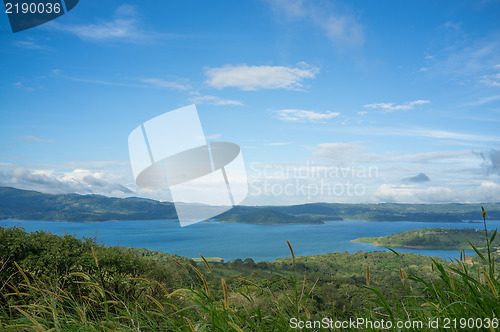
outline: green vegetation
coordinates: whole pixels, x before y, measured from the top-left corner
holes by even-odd
[[[447,265],[433,260],[437,278],[431,279],[421,278],[412,273],[408,274],[401,274],[401,280],[406,288],[406,295],[403,301],[396,304],[396,310],[392,309],[387,298],[375,288],[371,288],[377,297],[374,302],[379,305],[379,309],[384,311],[384,316],[391,320],[397,319],[406,316],[414,320],[425,321],[431,320],[439,322],[439,330],[457,331],[472,330],[497,331],[499,327],[498,320],[500,312],[499,290],[500,286],[498,270],[494,267],[499,257],[495,257],[491,245],[497,235],[497,229],[489,237],[486,222],[486,212],[482,206],[482,214],[484,225],[484,241],[487,253],[482,253],[475,245],[470,245],[476,254],[475,258],[472,262],[467,260],[464,254],[453,262]],[[450,325],[446,326],[447,321]]]
[[[218,218],[217,220],[223,222],[251,223],[254,224],[286,224],[323,223],[323,220],[329,220],[327,216],[315,216],[304,214],[306,215],[293,215],[280,212],[272,210],[259,210],[261,211],[247,213],[245,214],[227,215],[223,217]]]
[[[436,249],[453,249],[460,250],[466,248],[470,248],[470,244],[482,249],[486,244],[484,240],[484,235],[480,230],[468,229],[429,228],[431,229],[416,229],[397,233],[381,237],[371,237],[359,238],[353,241],[371,243],[375,245],[394,248]]]
[[[347,204],[328,203],[315,203],[290,206],[237,206],[217,217],[221,221],[269,224],[306,223],[319,223],[329,220],[340,220],[344,219],[374,221],[392,221],[457,222],[473,220],[477,220],[477,211],[480,205],[474,204]],[[5,187],[0,187],[0,219],[73,221],[139,220],[177,219],[176,212],[172,203],[133,197],[124,199],[112,198],[96,195],[53,195]],[[500,220],[500,203],[483,205],[488,210],[491,219]]]
[[[250,330],[288,330],[288,320],[298,314],[304,318],[308,316],[319,318],[323,316],[354,317],[364,314],[371,292],[364,287],[366,266],[372,268],[372,284],[379,286],[384,295],[399,299],[402,286],[398,284],[398,265],[392,253],[384,252],[333,253],[325,255],[279,259],[273,262],[254,262],[251,258],[224,263],[210,263],[211,273],[203,259],[199,262],[190,259],[144,249],[99,246],[93,239],[78,240],[68,235],[62,237],[43,232],[26,233],[21,228],[0,228],[0,294],[0,328],[14,331],[21,326],[43,329],[55,328],[63,331],[81,328],[85,330],[117,329],[126,330],[154,330],[162,329],[181,330],[189,325],[183,317],[187,317],[195,327],[206,325],[211,329],[236,330],[229,322]],[[428,277],[431,272],[430,258],[406,253],[402,258],[418,268],[422,277]],[[302,287],[308,287],[308,297],[303,293]]]
[[[286,206],[250,207],[236,207],[228,212],[232,214],[250,213],[254,209],[270,209],[281,212],[294,215],[303,214],[315,214],[335,217],[331,220],[345,219],[350,220],[383,221],[399,221],[446,222],[457,222],[474,220],[478,220],[477,212],[480,208],[480,204],[460,204],[456,203],[446,204],[397,204],[393,203],[373,204],[352,204],[330,203],[315,203],[302,205]],[[484,206],[488,211],[491,220],[500,220],[500,203],[486,204]]]
[[[141,220],[164,219],[176,219],[176,212],[172,203],[165,203],[139,198],[128,198],[124,199],[112,198],[96,195],[79,195],[75,194],[61,195],[44,194],[34,191],[29,191],[6,187],[0,187],[0,220],[4,219],[62,221],[95,221],[118,220]]]
[[[485,227],[483,251],[472,245],[477,255],[471,261],[463,256],[452,263],[419,255],[388,252],[333,253],[324,255],[297,257],[289,243],[292,257],[269,262],[255,262],[249,258],[225,263],[200,261],[143,249],[107,247],[98,244],[92,239],[78,240],[68,235],[62,237],[43,232],[26,233],[21,228],[0,228],[0,331],[32,331],[101,331],[105,330],[138,331],[288,331],[291,319],[315,321],[327,316],[335,321],[362,318],[375,322],[390,322],[395,327],[398,321],[440,321],[439,330],[456,331],[467,329],[468,319],[475,318],[474,324],[483,323],[483,330],[494,331],[500,312],[500,285],[492,245],[497,231],[488,235]],[[448,329],[444,327],[445,319],[456,320]]]

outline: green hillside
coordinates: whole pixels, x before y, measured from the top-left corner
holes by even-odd
[[[0,187],[0,219],[38,220],[57,221],[95,221],[118,220],[141,220],[164,219],[176,219],[176,212],[172,203],[166,203],[140,198],[113,198],[97,195],[81,195],[73,194],[59,195],[45,194],[34,191],[23,190],[7,187]]]
[[[26,233],[20,228],[0,228],[0,331],[197,331],[289,331],[291,320],[319,321],[326,317],[338,322],[361,319],[379,323],[383,320],[395,325],[400,321],[461,320],[472,317],[490,325],[500,312],[498,273],[493,270],[491,261],[483,257],[476,257],[471,261],[462,260],[449,264],[443,260],[412,254],[381,252],[332,253],[323,255],[300,257],[291,252],[292,257],[268,262],[255,262],[251,259],[237,259],[231,262],[196,262],[191,259],[145,249],[106,247],[90,239],[78,240],[71,236],[58,236],[43,232]],[[363,326],[363,330],[376,331],[381,329]],[[450,331],[441,324],[437,330]],[[415,330],[427,330],[424,326]]]
[[[357,242],[362,242],[371,243],[375,245],[394,248],[438,249],[454,249],[458,250],[470,247],[469,240],[476,248],[483,248],[487,245],[482,230],[465,229],[431,228],[429,229],[416,229],[397,233],[381,237],[368,237],[356,239]],[[498,244],[498,240],[495,240],[494,245]]]
[[[352,220],[385,221],[459,222],[473,220],[477,220],[477,212],[480,208],[480,204],[396,204],[392,203],[374,204],[311,203],[307,204],[288,206],[237,206],[216,217],[221,221],[269,224],[268,223],[284,224],[291,223],[320,223],[324,221],[348,219]],[[126,198],[113,198],[96,195],[87,195],[69,194],[61,195],[45,194],[34,191],[24,190],[6,187],[0,187],[0,219],[71,221],[143,220],[168,219],[176,219],[176,212],[172,203],[134,197]],[[483,205],[489,212],[490,219],[500,220],[500,203]]]
[[[217,219],[218,221],[227,222],[247,223],[258,224],[295,224],[302,223],[300,224],[311,223],[323,223],[323,220],[331,220],[331,218],[327,216],[309,215],[294,215],[276,211],[274,210],[269,210],[260,210],[256,212],[252,212],[243,214],[229,215],[224,216]]]

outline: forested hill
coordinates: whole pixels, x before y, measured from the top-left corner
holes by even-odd
[[[272,210],[293,215],[307,215],[324,220],[355,220],[378,221],[410,221],[433,222],[446,222],[477,221],[480,217],[477,211],[481,211],[481,205],[488,211],[488,218],[492,220],[500,220],[500,203],[488,204],[462,204],[457,203],[437,204],[402,204],[390,203],[368,204],[323,203],[322,203],[312,203],[308,204],[287,206],[261,206],[257,207],[245,206],[237,206],[219,216],[221,219],[225,219],[229,216],[246,214],[262,210]]]
[[[311,215],[307,214],[301,215],[293,215],[269,209],[260,210],[243,214],[229,214],[218,219],[218,221],[227,222],[245,223],[264,224],[296,224],[300,223],[305,224],[323,223],[324,220],[337,220],[340,218],[324,215]]]
[[[455,222],[477,220],[481,204],[397,204],[391,203],[371,204],[311,203],[307,204],[288,206],[238,206],[218,216],[218,221],[254,223],[306,223],[345,219],[375,221],[394,221]],[[128,198],[113,198],[97,195],[89,195],[67,194],[63,195],[45,194],[34,191],[24,190],[7,187],[0,187],[0,219],[75,221],[137,220],[176,219],[176,212],[172,203],[134,197]],[[488,219],[500,220],[500,203],[482,205],[488,212]]]
[[[416,229],[397,233],[381,237],[368,237],[356,239],[355,242],[360,242],[371,243],[375,245],[394,248],[436,249],[460,250],[461,249],[470,248],[470,242],[477,248],[482,248],[486,246],[485,236],[481,230],[470,229],[429,228],[431,229]],[[498,244],[498,238],[492,244],[495,248]]]
[[[177,219],[175,209],[172,203],[165,203],[147,199],[137,198],[113,198],[97,195],[86,195],[70,194],[62,195],[44,194],[34,191],[23,190],[7,187],[0,187],[0,219],[39,220],[72,221],[95,221],[118,220],[141,220],[164,219]]]

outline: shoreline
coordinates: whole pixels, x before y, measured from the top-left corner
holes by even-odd
[[[426,250],[451,250],[449,251],[458,250],[462,250],[465,248],[454,247],[456,248],[448,248],[434,247],[414,246],[407,245],[401,246],[386,246],[376,241],[372,242],[367,242],[361,241],[359,240],[363,238],[359,238],[355,239],[349,241],[351,242],[362,243],[366,243],[372,245],[380,247],[384,247],[398,249],[405,249]],[[466,249],[469,250],[473,250],[471,249]]]
[[[380,222],[389,222],[393,223],[402,222],[431,223],[448,223],[452,224],[456,223],[465,224],[471,224],[482,223],[482,221],[435,221],[405,220],[388,221],[386,220],[372,220],[352,219],[330,220],[326,220],[318,222],[310,223],[305,222],[303,223],[299,222],[291,223],[262,223],[240,222],[217,220],[206,220],[201,222],[206,223],[216,222],[221,223],[245,224],[256,225],[324,225],[328,222],[360,221],[373,223]],[[138,221],[143,222],[152,221],[156,221],[179,222],[178,220],[170,219],[146,219],[142,220],[130,219],[121,219],[99,220],[85,220],[81,221],[69,220],[46,220],[24,219],[1,219],[0,222],[4,221],[35,222],[58,222],[81,223],[103,223],[108,222],[131,221]],[[492,221],[498,221],[496,220],[489,220]]]

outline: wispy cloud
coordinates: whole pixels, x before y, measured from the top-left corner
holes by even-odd
[[[72,34],[83,40],[99,42],[113,41],[131,42],[135,43],[150,40],[157,35],[152,32],[147,32],[141,29],[137,16],[135,7],[128,5],[122,5],[116,10],[112,19],[108,20],[101,20],[99,23],[78,25],[74,24],[63,24],[56,22],[51,22],[45,26],[49,29],[60,31]]]
[[[183,90],[187,90],[191,89],[191,87],[188,83],[184,83],[173,81],[169,81],[159,78],[142,78],[144,79],[140,79],[140,81],[149,85],[153,87],[170,89]]]
[[[317,160],[327,160],[336,164],[347,164],[352,162],[373,164],[376,163],[427,163],[431,162],[470,159],[478,159],[477,155],[470,150],[452,151],[438,151],[399,155],[389,155],[365,152],[368,148],[357,143],[332,142],[334,143],[322,143],[317,145],[314,149],[313,158]]]
[[[500,136],[496,136],[491,134],[486,135],[438,129],[415,127],[409,127],[401,126],[397,127],[379,126],[350,126],[352,127],[343,128],[342,127],[342,132],[359,135],[369,135],[375,137],[406,136],[424,138],[431,138],[435,144],[440,142],[436,140],[456,141],[455,143],[463,145],[469,145],[465,143],[471,143],[471,146],[482,146],[486,143],[492,142],[496,143],[500,143]]]
[[[43,45],[41,45],[33,41],[27,40],[21,41],[23,40],[17,40],[13,42],[14,46],[30,50],[39,50],[46,49],[47,47]]]
[[[27,86],[21,82],[14,82],[13,85],[14,86],[18,89],[19,89],[31,92],[36,90],[38,88],[30,87],[32,86]]]
[[[497,74],[486,75],[482,76],[480,82],[486,85],[491,86],[500,87],[500,73],[495,73]]]
[[[122,82],[116,81],[111,81],[91,78],[87,78],[72,76],[64,74],[61,70],[57,69],[52,70],[51,74],[55,77],[71,81],[85,83],[103,85],[123,87],[140,88],[154,88],[169,89],[185,91],[191,89],[191,85],[185,80],[169,81],[159,78],[145,78],[129,80],[126,80]]]
[[[398,129],[394,129],[394,132],[398,134],[412,136],[419,136],[432,138],[443,139],[447,139],[468,141],[487,142],[493,141],[500,142],[500,137],[488,135],[489,136],[454,132],[445,130],[441,130],[422,128],[409,128],[404,130]]]
[[[389,112],[398,111],[400,110],[405,111],[413,109],[418,105],[421,105],[426,104],[431,102],[428,100],[415,100],[417,101],[412,101],[406,102],[402,104],[390,103],[379,103],[367,104],[363,106],[366,108],[380,109],[384,112]]]
[[[220,89],[228,87],[234,87],[243,90],[274,89],[300,89],[303,87],[301,83],[303,79],[314,78],[318,72],[318,68],[309,65],[305,63],[301,63],[296,67],[274,66],[254,66],[242,65],[236,66],[230,65],[226,65],[222,67],[206,69],[205,73],[208,78],[207,83],[212,87]]]
[[[216,134],[205,136],[205,139],[210,140],[214,140],[218,139],[222,137],[222,134],[218,133],[220,134]]]
[[[114,86],[127,87],[142,88],[146,87],[146,85],[117,82],[98,79],[88,78],[77,77],[63,74],[62,70],[57,69],[53,69],[51,73],[53,76],[67,80],[77,82],[93,84],[104,85]]]
[[[465,106],[477,106],[489,103],[500,99],[500,95],[493,95],[495,96],[484,97],[474,101],[464,104],[462,105]]]
[[[18,136],[17,138],[21,140],[33,142],[42,143],[51,143],[55,142],[55,140],[49,139],[45,139],[34,136]]]
[[[355,17],[349,13],[339,11],[335,4],[330,2],[324,2],[320,3],[311,1],[295,0],[269,0],[273,9],[277,14],[289,20],[299,20],[307,22],[320,29],[323,34],[334,43],[339,44],[356,46],[364,44],[364,34],[362,26]]]
[[[292,122],[323,122],[327,120],[331,119],[340,115],[340,112],[335,112],[327,111],[323,113],[305,110],[289,109],[282,110],[276,111],[278,119],[285,121]]]
[[[471,41],[464,47],[457,47],[455,46],[446,48],[442,55],[436,56],[432,66],[432,71],[436,73],[454,78],[460,83],[467,82],[479,82],[483,84],[488,84],[497,82],[496,78],[490,75],[498,73],[498,67],[496,67],[500,62],[500,41],[498,31],[487,35],[479,39]]]
[[[196,96],[191,98],[190,100],[192,103],[199,104],[208,104],[220,106],[241,106],[244,104],[241,102],[236,100],[226,99],[221,98],[216,96],[206,95],[204,96]]]
[[[284,146],[290,144],[290,142],[272,142],[274,143],[270,143],[264,144],[267,146]]]

